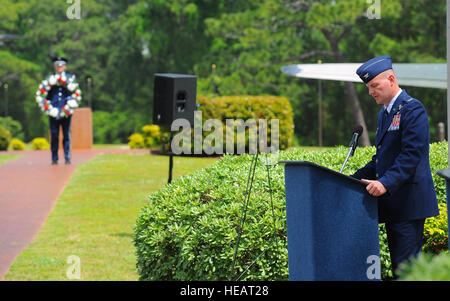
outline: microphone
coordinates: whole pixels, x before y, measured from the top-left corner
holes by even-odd
[[[353,156],[355,151],[358,144],[359,137],[360,137],[363,131],[363,127],[360,125],[356,125],[353,131],[353,136],[349,146],[351,149],[351,155],[349,156]]]
[[[359,137],[360,137],[363,131],[363,127],[360,125],[358,125],[354,127],[352,139],[349,146],[349,151],[343,164],[340,171],[341,174],[349,158],[353,156],[355,151],[358,144]]]

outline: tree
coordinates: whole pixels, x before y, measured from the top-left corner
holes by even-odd
[[[90,0],[82,1],[81,10],[81,20],[67,18],[67,11],[70,5],[63,1],[39,0],[41,1],[28,1],[28,6],[17,13],[15,28],[20,33],[26,35],[28,39],[9,45],[7,50],[20,56],[24,61],[32,62],[37,68],[34,81],[27,84],[27,94],[23,98],[27,106],[36,109],[33,115],[26,118],[14,118],[21,121],[24,126],[28,139],[32,137],[30,130],[40,123],[45,130],[46,117],[38,110],[34,100],[34,95],[40,81],[49,73],[53,72],[51,58],[56,55],[61,55],[69,58],[68,71],[75,74],[83,91],[86,91],[85,78],[88,74],[94,78],[94,109],[110,112],[118,111],[128,116],[126,124],[122,125],[119,136],[124,142],[130,134],[144,123],[150,122],[150,101],[147,93],[148,77],[146,73],[146,67],[142,59],[142,44],[134,32],[127,31],[122,19],[128,7],[138,1],[94,1]],[[87,106],[87,98],[83,99],[81,106]],[[23,109],[17,105],[18,111]],[[41,130],[41,135],[47,131]]]
[[[305,145],[317,145],[317,80],[292,78],[279,71],[281,66],[292,63],[315,63],[320,59],[324,62],[362,62],[377,55],[390,54],[395,62],[446,62],[445,27],[445,2],[424,0],[410,1],[397,0],[380,2],[380,19],[369,19],[364,15],[376,1],[356,0],[337,1],[327,0],[175,0],[171,1],[155,0],[81,0],[81,20],[69,19],[66,14],[70,4],[63,1],[41,0],[3,0],[0,9],[0,33],[25,35],[27,39],[6,43],[0,50],[0,80],[9,82],[10,116],[22,123],[26,139],[47,134],[46,118],[36,106],[34,95],[39,83],[48,72],[53,72],[51,57],[58,54],[69,57],[69,71],[76,75],[83,91],[86,91],[85,76],[90,75],[94,80],[93,100],[94,114],[94,130],[104,139],[126,142],[129,135],[144,125],[152,122],[153,92],[153,74],[164,72],[194,74],[198,76],[198,95],[270,94],[284,96],[290,99],[294,112],[295,132],[298,143]],[[324,145],[346,144],[354,123],[362,124],[365,128],[361,141],[364,145],[375,136],[377,106],[368,95],[365,85],[322,80],[324,116]],[[445,120],[445,90],[408,88],[408,92],[423,101],[429,113],[432,136],[435,131],[435,123]],[[81,106],[87,106],[86,93]],[[348,105],[343,105],[342,99],[348,99]]]

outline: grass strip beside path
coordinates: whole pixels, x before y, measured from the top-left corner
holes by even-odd
[[[152,156],[141,154],[111,154],[99,156],[85,164],[79,165],[36,238],[17,259],[6,276],[4,280],[69,280],[67,274],[74,262],[67,262],[70,255],[78,256],[80,265],[80,280],[137,280],[135,248],[132,241],[133,229],[140,210],[147,201],[149,195],[167,183],[169,158],[165,156]],[[207,166],[217,159],[174,157],[173,178],[189,173]]]
[[[20,156],[21,155],[16,155],[4,154],[0,154],[0,165],[6,162],[14,159]]]

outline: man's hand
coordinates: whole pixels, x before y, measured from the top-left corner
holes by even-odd
[[[361,181],[368,183],[368,184],[366,187],[366,189],[370,195],[378,197],[386,193],[387,191],[387,190],[381,182],[374,180],[361,179],[363,180]]]

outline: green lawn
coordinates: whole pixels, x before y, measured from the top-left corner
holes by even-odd
[[[35,240],[29,246],[17,259],[4,280],[68,280],[67,271],[73,264],[67,262],[69,256],[76,255],[80,260],[80,280],[137,280],[135,250],[132,240],[134,226],[140,210],[146,202],[148,195],[157,190],[167,183],[168,173],[169,157],[131,154],[112,154],[99,156],[85,164],[79,165]],[[217,159],[175,157],[173,173],[174,178],[209,165]]]
[[[18,155],[4,154],[0,154],[0,165],[6,162],[14,159],[20,156]]]
[[[130,149],[130,147],[126,144],[94,144],[93,147],[95,149],[106,149],[104,148],[111,149]]]

